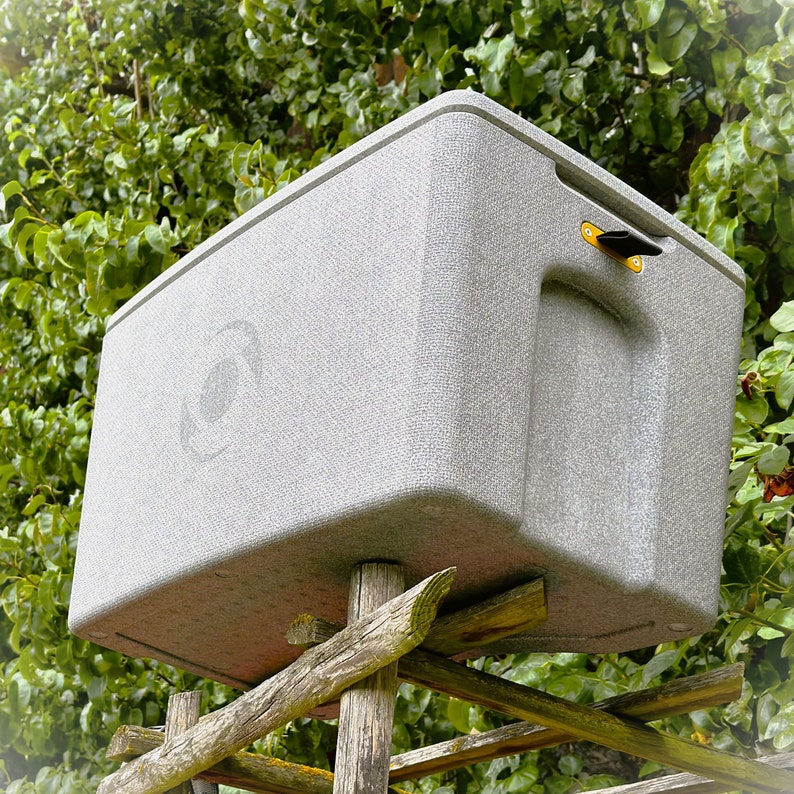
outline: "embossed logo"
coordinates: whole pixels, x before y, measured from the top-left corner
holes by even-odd
[[[212,338],[208,346],[208,358],[213,362],[200,382],[182,402],[180,422],[180,441],[182,449],[195,460],[203,462],[215,458],[228,448],[229,428],[225,420],[246,394],[258,391],[262,383],[263,359],[259,337],[255,324],[245,321],[234,321],[222,327]]]

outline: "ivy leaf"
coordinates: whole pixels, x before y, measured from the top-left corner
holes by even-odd
[[[451,26],[459,35],[465,35],[470,29],[473,23],[472,7],[466,2],[459,2],[450,4],[446,13]],[[521,21],[520,12],[514,12],[514,29],[517,16]],[[524,35],[517,31],[517,35]]]
[[[572,66],[584,69],[590,68],[596,60],[596,50],[593,45],[589,45],[584,55],[572,62]]]
[[[755,549],[744,544],[734,533],[729,538],[726,544],[723,555],[723,566],[729,581],[735,584],[752,584],[757,581],[762,569],[763,561],[759,552]]]
[[[663,672],[668,669],[677,661],[679,651],[671,649],[660,653],[654,656],[645,666],[642,677],[642,686],[647,687],[652,680],[656,678]]]
[[[30,265],[27,252],[28,243],[33,236],[40,228],[38,224],[30,222],[23,225],[18,233],[15,245],[15,256],[18,263],[22,265]]]
[[[11,180],[5,184],[0,192],[0,212],[4,212],[6,207],[6,203],[8,199],[15,195],[22,195],[22,188],[20,184],[17,180]]]
[[[788,153],[790,150],[790,144],[774,127],[768,118],[764,117],[754,117],[749,119],[746,125],[753,146],[769,153],[779,155]]]
[[[545,794],[566,794],[570,789],[574,781],[573,778],[566,775],[552,775],[544,781],[544,789]],[[526,787],[520,790],[526,791]]]
[[[659,51],[656,46],[648,47],[647,56],[647,62],[649,71],[654,75],[660,76],[664,76],[672,72],[673,66],[666,61]]]
[[[562,86],[562,93],[572,104],[579,104],[584,98],[584,72],[578,69],[570,72],[563,77]]]
[[[788,243],[794,243],[794,197],[785,193],[780,193],[775,202],[773,215],[778,233],[783,240]]]
[[[665,7],[665,0],[637,0],[636,5],[637,11],[640,17],[641,23],[640,30],[644,30],[656,24],[660,18]]]
[[[658,42],[658,48],[660,56],[669,62],[675,62],[682,58],[687,52],[698,34],[698,29],[696,23],[689,23],[682,26],[673,36],[661,36]]]
[[[794,398],[794,368],[789,368],[780,375],[775,388],[775,396],[778,404],[781,408],[788,409]]]
[[[471,731],[471,705],[467,702],[459,700],[455,698],[450,698],[447,708],[447,716],[456,731],[467,736]]]
[[[778,188],[777,170],[770,156],[765,156],[758,165],[744,169],[744,184],[751,194],[757,198],[759,202],[773,204]]]
[[[671,119],[663,117],[658,120],[658,137],[660,142],[668,151],[673,152],[679,149],[684,140],[685,134],[685,130],[680,118],[676,117]]]
[[[37,494],[31,498],[25,507],[22,512],[23,515],[28,516],[33,515],[42,505],[46,503],[46,497],[42,494]]]
[[[748,422],[757,425],[764,422],[768,414],[769,406],[766,400],[761,398],[748,399],[743,393],[736,398],[736,414]]]
[[[783,445],[776,445],[760,455],[758,459],[757,466],[759,473],[766,475],[776,475],[780,473],[788,463],[789,459],[789,450],[787,446]]]
[[[712,64],[717,80],[720,84],[728,84],[735,78],[742,63],[743,57],[741,50],[737,47],[728,45],[725,49],[716,49],[712,51],[711,58]]]
[[[168,251],[168,246],[162,228],[155,224],[149,224],[144,229],[144,237],[154,251],[165,255]]]
[[[789,332],[794,331],[794,301],[785,301],[782,305],[771,317],[769,321],[771,326],[776,330],[782,332]]]
[[[745,143],[742,134],[743,128],[737,121],[729,125],[724,131],[725,146],[729,156],[734,164],[741,166],[745,166],[749,161],[749,157],[745,147]]]
[[[794,417],[788,417],[788,418],[780,422],[767,425],[764,429],[765,433],[769,434],[772,433],[785,434],[794,433]]]
[[[511,64],[509,75],[508,85],[511,101],[515,104],[519,104],[523,101],[524,85],[524,70],[518,60],[514,60]]]
[[[31,305],[36,283],[31,281],[23,281],[17,286],[13,301],[14,305],[21,311],[25,311],[29,309]]]
[[[730,257],[733,257],[735,252],[735,244],[734,240],[735,233],[739,226],[739,220],[736,216],[727,218],[723,217],[715,220],[709,227],[707,234],[707,239],[714,245]]]
[[[769,721],[763,735],[764,739],[772,738],[775,749],[785,749],[794,742],[794,703],[787,703],[779,709],[775,715]]]

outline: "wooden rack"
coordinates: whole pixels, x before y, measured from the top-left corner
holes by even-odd
[[[741,694],[743,666],[739,664],[584,706],[473,669],[451,659],[540,624],[547,618],[543,580],[535,580],[474,606],[437,618],[438,607],[453,583],[454,568],[439,572],[404,593],[401,567],[388,563],[363,563],[352,574],[347,628],[310,616],[299,616],[286,635],[290,643],[308,648],[296,661],[225,707],[199,719],[197,693],[180,693],[170,699],[165,732],[134,726],[121,726],[113,738],[107,756],[124,764],[101,783],[97,794],[189,794],[191,778],[267,794],[386,794],[392,784],[487,760],[582,739],[658,762],[686,774],[602,790],[602,794],[652,794],[656,792],[726,792],[739,789],[774,793],[794,791],[794,752],[753,761],[654,730],[642,723],[735,700]],[[515,717],[521,721],[493,731],[465,737],[390,757],[394,700],[398,678]],[[243,752],[243,748],[290,721],[338,698],[340,713],[336,773]]]

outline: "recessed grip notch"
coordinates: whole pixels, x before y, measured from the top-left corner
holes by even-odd
[[[656,256],[662,253],[663,249],[631,232],[623,230],[624,231],[608,231],[597,235],[597,239],[600,244],[626,259],[636,256]]]

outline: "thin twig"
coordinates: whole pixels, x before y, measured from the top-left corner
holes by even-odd
[[[133,60],[133,82],[134,96],[136,104],[136,112],[138,121],[143,119],[143,104],[141,92],[140,77],[140,70],[138,58],[137,58]]]

